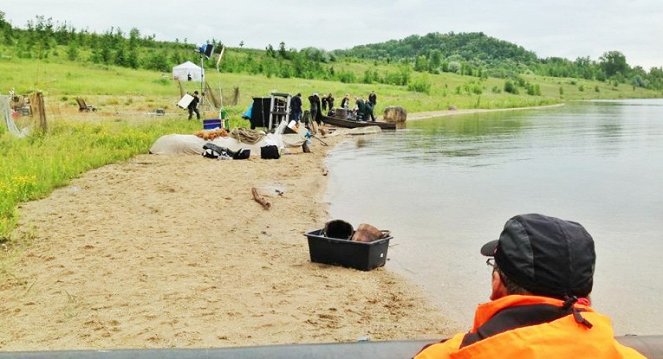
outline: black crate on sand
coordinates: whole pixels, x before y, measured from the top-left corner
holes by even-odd
[[[386,265],[387,253],[389,242],[392,237],[390,236],[371,242],[361,242],[325,237],[323,228],[306,233],[311,262],[336,265],[367,271]]]

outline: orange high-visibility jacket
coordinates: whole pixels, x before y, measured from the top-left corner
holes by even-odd
[[[446,341],[428,346],[416,355],[415,359],[442,358],[604,358],[646,358],[634,349],[624,346],[614,339],[614,335],[609,318],[596,312],[590,307],[576,304],[575,307],[583,318],[590,323],[591,327],[578,322],[572,313],[548,322],[507,330],[472,343],[461,348],[462,340],[469,334],[463,333],[458,334]],[[546,297],[514,295],[510,295],[494,301],[479,305],[475,314],[475,319],[470,334],[474,333],[494,316],[504,309],[522,306],[549,305],[560,307],[564,305],[563,301]]]

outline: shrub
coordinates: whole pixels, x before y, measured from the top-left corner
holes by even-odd
[[[518,94],[518,90],[517,88],[511,80],[507,80],[504,85],[504,91],[508,93],[514,94]]]
[[[424,79],[417,79],[408,85],[408,91],[430,94],[431,84],[430,80]]]
[[[343,71],[345,72],[339,72],[337,76],[338,76],[338,80],[343,83],[352,83],[356,81],[356,78],[353,72],[347,72]]]
[[[536,84],[530,84],[528,83],[526,89],[527,87],[527,94],[529,95],[536,96],[540,96],[541,94],[540,85]]]
[[[517,77],[516,80],[516,82],[517,86],[522,87],[526,87],[528,83],[525,79],[521,77]]]

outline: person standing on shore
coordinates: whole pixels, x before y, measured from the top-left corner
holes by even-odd
[[[377,97],[374,91],[371,91],[371,92],[368,97],[368,101],[374,108],[377,103]]]
[[[320,98],[317,93],[313,93],[308,99],[309,99],[310,105],[310,111],[311,121],[315,121],[319,126],[321,123],[321,115],[320,110],[321,106],[321,102]]]
[[[364,101],[361,97],[357,97],[356,100],[356,120],[359,121],[365,121],[367,113],[366,112],[366,105]]]
[[[341,108],[345,109],[349,109],[350,103],[350,98],[349,94],[346,94],[342,100],[341,104]]]
[[[292,97],[290,104],[291,108],[291,120],[295,120],[298,124],[301,119],[302,113],[302,108],[301,93],[297,93],[296,95]]]
[[[365,103],[365,119],[367,122],[370,116],[371,121],[374,122],[376,121],[373,110],[374,106],[370,101],[369,101]]]
[[[332,94],[330,92],[327,96],[327,103],[330,111],[332,111],[334,108],[334,98]]]
[[[492,268],[490,302],[478,305],[472,329],[466,333],[460,333],[447,340],[424,347],[414,358],[418,359],[462,357],[473,358],[645,358],[639,352],[616,341],[609,318],[591,309],[589,297],[592,290],[596,256],[593,239],[583,226],[578,223],[538,214],[523,214],[511,218],[506,223],[499,239],[488,242],[481,249],[481,254],[488,257],[487,264]]]
[[[198,120],[200,120],[200,114],[198,109],[198,105],[200,100],[198,96],[198,91],[194,91],[193,96],[192,94],[193,99],[192,100],[187,107],[188,111],[188,120],[191,120],[194,112],[195,112]]]
[[[325,114],[327,110],[327,97],[323,95],[321,98],[321,104],[322,114]]]

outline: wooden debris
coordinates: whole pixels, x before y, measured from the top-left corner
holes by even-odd
[[[264,209],[269,210],[271,206],[271,203],[264,198],[264,197],[260,195],[255,187],[252,187],[252,189],[253,199],[260,204],[261,204]]]

